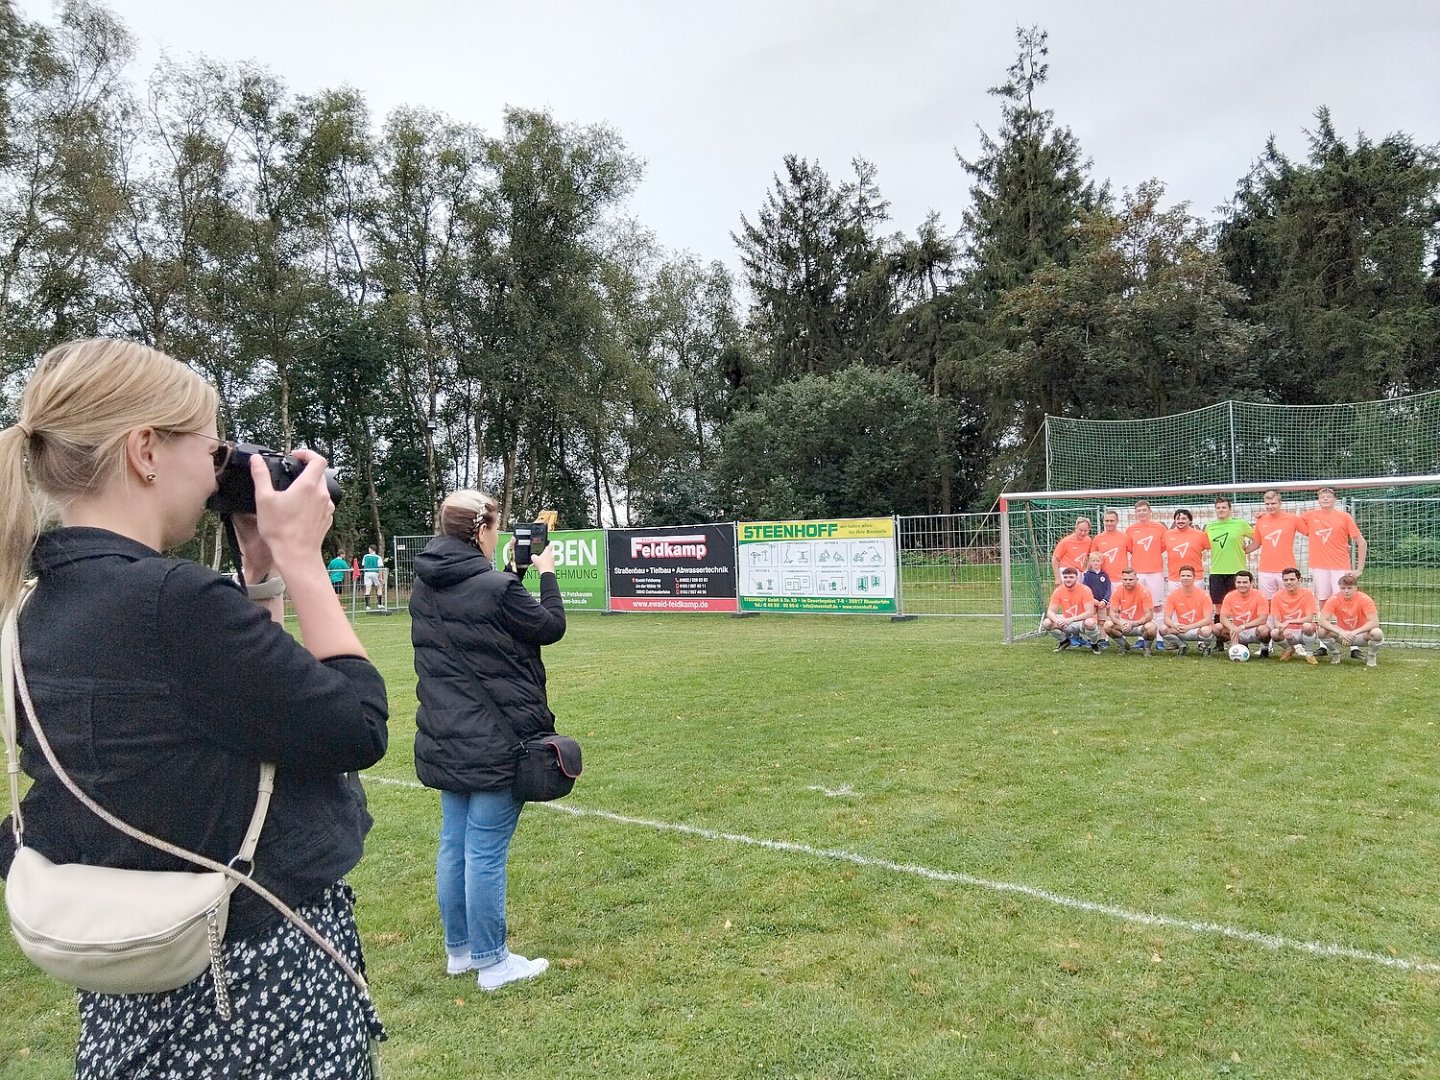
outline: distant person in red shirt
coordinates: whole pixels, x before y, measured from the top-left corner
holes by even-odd
[[[1367,667],[1377,667],[1379,649],[1385,636],[1379,625],[1378,610],[1372,598],[1358,590],[1358,580],[1355,574],[1347,573],[1338,579],[1339,592],[1326,601],[1317,618],[1320,634],[1334,643],[1330,663],[1340,664],[1347,646],[1352,659],[1359,659],[1361,647],[1369,647],[1365,657]]]
[[[1282,574],[1282,589],[1271,598],[1271,618],[1274,628],[1271,637],[1283,643],[1283,650],[1276,659],[1283,661],[1299,655],[1312,665],[1318,663],[1315,654],[1319,644],[1316,638],[1318,606],[1312,591],[1302,587],[1300,573],[1296,567],[1287,567]]]
[[[1068,565],[1076,570],[1077,576],[1085,570],[1092,543],[1090,520],[1084,516],[1076,519],[1074,530],[1061,539],[1056,545],[1052,554],[1052,565],[1057,583],[1061,581],[1061,570]]]
[[[1351,572],[1358,578],[1363,572],[1368,551],[1367,542],[1350,513],[1336,507],[1335,491],[1327,487],[1317,491],[1318,508],[1307,511],[1302,517],[1309,540],[1309,567],[1314,593],[1318,602],[1322,604],[1335,594],[1340,577]],[[1355,550],[1355,562],[1352,570],[1350,546],[1353,539]]]
[[[1207,592],[1196,586],[1196,568],[1187,564],[1178,568],[1180,584],[1167,598],[1164,607],[1164,619],[1162,629],[1167,649],[1174,649],[1181,655],[1188,653],[1188,642],[1199,643],[1201,656],[1210,656],[1214,643],[1213,604]]]
[[[1100,634],[1096,614],[1095,600],[1089,588],[1079,582],[1076,567],[1066,565],[1060,569],[1061,584],[1053,590],[1040,628],[1058,639],[1055,653],[1071,648],[1070,639],[1072,635],[1082,638],[1090,647],[1092,652],[1100,652]]]

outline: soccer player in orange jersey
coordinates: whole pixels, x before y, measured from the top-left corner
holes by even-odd
[[[1092,652],[1100,652],[1100,636],[1094,598],[1089,588],[1078,582],[1078,574],[1075,567],[1067,565],[1060,569],[1061,584],[1053,590],[1041,626],[1042,631],[1052,634],[1059,640],[1054,652],[1061,652],[1071,647],[1070,640],[1072,635],[1079,636],[1088,643]]]
[[[1152,509],[1147,500],[1136,501],[1134,512],[1134,520],[1125,532],[1130,541],[1130,565],[1136,570],[1139,583],[1149,591],[1155,605],[1154,614],[1158,622],[1165,594],[1164,555],[1164,539],[1168,531],[1162,523],[1152,520]]]
[[[1090,520],[1084,516],[1076,519],[1074,530],[1061,539],[1056,545],[1052,554],[1052,565],[1057,583],[1061,582],[1061,571],[1066,566],[1072,566],[1078,574],[1083,573],[1086,568],[1092,540]]]
[[[1126,567],[1121,573],[1121,583],[1111,594],[1108,614],[1103,623],[1103,632],[1117,644],[1122,653],[1130,650],[1129,635],[1140,634],[1144,656],[1152,655],[1157,633],[1157,625],[1153,617],[1153,600],[1148,590],[1139,583],[1136,571],[1131,567]]]
[[[1258,582],[1260,591],[1267,599],[1271,599],[1282,589],[1284,569],[1295,564],[1294,546],[1296,533],[1305,534],[1307,529],[1304,521],[1300,516],[1284,510],[1280,494],[1274,490],[1263,493],[1264,510],[1257,516],[1255,523],[1255,538],[1259,541]]]
[[[1130,564],[1131,541],[1129,536],[1118,528],[1119,514],[1113,510],[1106,510],[1102,515],[1102,530],[1094,536],[1091,546],[1091,552],[1100,554],[1102,561],[1102,568],[1112,581],[1120,581],[1121,572]]]
[[[1250,570],[1240,570],[1234,574],[1234,587],[1224,598],[1220,607],[1217,635],[1223,642],[1231,644],[1258,645],[1261,656],[1268,656],[1271,637],[1269,622],[1270,603],[1254,586],[1254,579]]]
[[[1336,507],[1335,491],[1327,487],[1317,491],[1318,507],[1302,515],[1309,541],[1309,567],[1313,588],[1317,601],[1322,604],[1335,594],[1340,577],[1352,572],[1350,542],[1354,540],[1355,554],[1354,574],[1357,578],[1363,573],[1368,549],[1367,542],[1350,514]]]
[[[1283,650],[1276,659],[1284,661],[1298,655],[1311,664],[1318,664],[1315,654],[1318,644],[1315,636],[1318,605],[1312,592],[1302,587],[1299,569],[1287,566],[1282,573],[1282,589],[1271,598],[1272,639],[1283,642]]]
[[[1384,634],[1379,625],[1378,610],[1372,598],[1358,589],[1358,580],[1355,574],[1345,573],[1338,580],[1338,593],[1325,602],[1317,619],[1321,636],[1335,642],[1330,661],[1332,665],[1340,663],[1347,647],[1352,659],[1359,659],[1361,646],[1369,646],[1365,659],[1367,667],[1377,667],[1379,649],[1384,640]]]
[[[1187,565],[1191,566],[1194,578],[1203,579],[1203,555],[1212,548],[1210,538],[1204,531],[1193,528],[1193,515],[1189,510],[1179,509],[1174,512],[1171,529],[1167,531],[1164,540],[1168,572],[1167,594],[1181,587],[1181,568]]]
[[[1187,642],[1199,642],[1201,656],[1208,656],[1214,649],[1213,603],[1207,592],[1196,586],[1196,567],[1186,564],[1177,569],[1180,576],[1179,586],[1165,600],[1162,631],[1167,649],[1176,649],[1183,656],[1188,652]]]

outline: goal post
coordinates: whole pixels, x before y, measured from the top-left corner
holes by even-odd
[[[1279,491],[1286,509],[1298,513],[1317,507],[1316,492],[1325,486],[1337,492],[1337,505],[1351,513],[1369,548],[1360,587],[1375,600],[1389,642],[1440,646],[1440,474],[1321,480],[1101,488],[1007,493],[999,498],[1003,621],[1006,643],[1035,635],[1054,581],[1051,558],[1056,543],[1074,528],[1077,516],[1089,517],[1093,531],[1099,531],[1103,512],[1115,510],[1122,530],[1134,521],[1134,503],[1142,498],[1151,504],[1154,519],[1168,527],[1175,510],[1190,510],[1198,529],[1215,518],[1213,498],[1223,494],[1233,499],[1233,515],[1254,523],[1266,491]],[[1297,565],[1309,584],[1308,546],[1303,537],[1297,537]]]

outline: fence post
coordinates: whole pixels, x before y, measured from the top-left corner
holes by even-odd
[[[999,500],[1000,526],[1002,607],[1004,640],[1007,644],[1014,642],[1013,625],[1011,560],[1008,502],[1002,494]]]

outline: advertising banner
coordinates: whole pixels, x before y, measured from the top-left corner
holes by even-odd
[[[606,532],[610,608],[617,611],[662,611],[735,612],[736,606],[735,526],[727,524],[641,529],[614,529]]]
[[[603,611],[607,609],[606,584],[601,559],[605,549],[605,531],[597,530],[556,531],[549,534],[549,547],[554,549],[556,558],[555,571],[565,609]],[[508,533],[500,533],[496,562],[502,567],[511,560],[513,537]],[[532,593],[539,593],[539,576],[533,570],[525,575],[523,582]]]
[[[738,523],[739,610],[820,613],[897,613],[894,519],[888,518]]]

